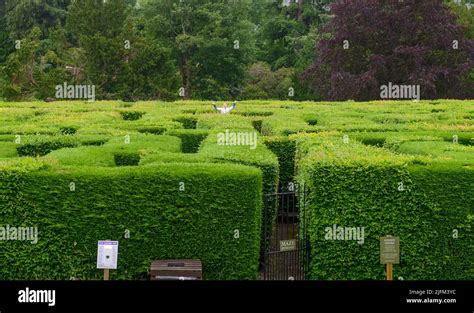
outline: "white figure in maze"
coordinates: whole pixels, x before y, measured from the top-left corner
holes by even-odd
[[[227,103],[224,103],[222,108],[217,107],[216,103],[214,102],[213,101],[213,106],[216,111],[218,111],[223,114],[226,114],[233,110],[236,106],[236,102],[233,103],[231,107],[229,107],[228,108]]]

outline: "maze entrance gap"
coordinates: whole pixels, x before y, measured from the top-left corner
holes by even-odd
[[[307,218],[303,213],[305,212],[304,208],[308,191],[304,186],[295,186],[293,188],[282,190],[276,193],[266,194],[264,204],[264,222],[262,226],[264,229],[263,258],[261,262],[261,267],[260,278],[263,280],[305,280],[309,264],[309,248],[307,232]],[[276,214],[272,214],[276,204]]]

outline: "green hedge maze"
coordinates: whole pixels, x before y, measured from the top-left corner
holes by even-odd
[[[118,269],[112,272],[112,279],[145,280],[151,261],[161,259],[201,259],[203,266],[203,278],[209,280],[253,280],[259,278],[266,230],[278,223],[278,200],[264,206],[265,195],[288,189],[290,185],[306,186],[306,198],[298,198],[301,217],[307,222],[298,226],[306,235],[309,257],[305,279],[326,280],[385,280],[385,267],[379,263],[379,238],[388,235],[400,237],[400,264],[394,265],[394,280],[474,280],[474,101],[442,100],[436,102],[424,101],[327,102],[243,101],[227,115],[212,111],[211,102],[199,101],[158,102],[154,101],[123,103],[119,101],[0,102],[0,279],[82,280],[101,279],[102,274],[96,267],[97,241],[107,239],[120,241]],[[37,240],[20,240],[22,233],[12,234],[13,227],[37,227]]]

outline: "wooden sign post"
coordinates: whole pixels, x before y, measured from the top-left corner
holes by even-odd
[[[107,280],[105,281],[109,280],[109,269],[104,269],[104,280]]]
[[[104,280],[109,280],[110,274],[110,269],[117,269],[118,249],[118,241],[104,240],[106,241],[98,241],[97,266],[98,269],[104,269]]]
[[[393,280],[393,264],[399,264],[400,258],[399,237],[387,236],[380,238],[380,264],[386,264],[386,280]]]
[[[387,263],[386,266],[386,274],[387,280],[393,280],[393,264],[391,263]]]

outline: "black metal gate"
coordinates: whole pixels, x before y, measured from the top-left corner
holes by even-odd
[[[263,226],[265,239],[263,243],[263,257],[261,269],[261,278],[265,280],[304,280],[307,270],[309,262],[308,248],[309,248],[306,231],[306,218],[299,212],[303,212],[303,207],[306,201],[307,190],[304,187],[300,188],[291,183],[284,189],[279,192],[265,195],[265,201]]]

